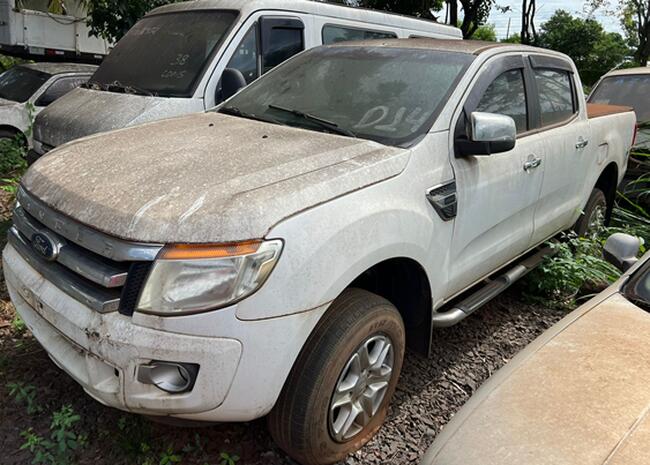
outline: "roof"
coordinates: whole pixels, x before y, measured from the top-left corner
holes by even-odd
[[[59,63],[44,62],[40,63],[23,64],[19,66],[53,75],[71,73],[90,74],[94,73],[97,68],[96,65],[69,63]]]
[[[354,41],[338,43],[330,46],[360,46],[379,47],[398,48],[423,49],[471,54],[478,55],[486,51],[498,48],[506,48],[520,50],[544,52],[546,53],[550,50],[515,44],[473,40],[445,40],[429,38],[413,38],[411,39],[395,39]]]
[[[239,10],[245,17],[258,10],[283,10],[314,14],[323,16],[377,24],[383,24],[423,32],[443,34],[460,39],[463,35],[458,28],[426,19],[373,10],[311,0],[195,0],[191,1],[169,4],[152,10],[149,14],[156,14],[177,11],[216,9]]]
[[[621,69],[609,72],[605,77],[616,76],[633,75],[637,75],[650,74],[650,67],[637,67],[635,68]]]

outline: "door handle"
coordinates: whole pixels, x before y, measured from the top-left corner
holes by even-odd
[[[525,162],[523,166],[525,172],[528,172],[539,167],[540,166],[542,162],[541,158],[532,158]]]
[[[581,137],[581,138],[578,139],[578,141],[575,146],[577,150],[578,149],[581,149],[586,147],[589,143],[589,141]]]

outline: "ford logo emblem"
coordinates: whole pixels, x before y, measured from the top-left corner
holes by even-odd
[[[44,258],[49,261],[55,261],[59,254],[59,244],[45,233],[39,232],[33,235],[31,241],[33,249],[40,255]]]

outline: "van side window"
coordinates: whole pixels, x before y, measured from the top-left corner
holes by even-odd
[[[566,71],[546,69],[534,69],[533,71],[538,91],[541,110],[541,120],[542,126],[547,126],[559,123],[567,120],[573,116],[577,111],[577,106],[574,97],[570,74]]]
[[[358,40],[369,40],[378,39],[397,38],[397,34],[390,32],[386,32],[367,30],[347,27],[334,25],[325,25],[322,30],[322,37],[323,45],[327,45],[342,42]]]
[[[265,73],[304,49],[303,29],[288,27],[271,27],[265,39],[263,57],[263,73]]]
[[[243,39],[227,66],[227,68],[233,68],[240,71],[248,84],[249,84],[257,78],[259,77],[258,62],[258,30],[257,25],[254,24]]]
[[[483,95],[475,111],[499,114],[512,117],[515,121],[518,134],[527,131],[528,127],[528,120],[525,87],[523,73],[523,69],[514,69],[505,72],[500,75],[492,82]]]

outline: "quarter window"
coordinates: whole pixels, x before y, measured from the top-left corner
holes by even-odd
[[[257,25],[254,25],[245,36],[227,66],[227,68],[233,68],[239,70],[243,75],[248,85],[259,76],[258,67],[258,40]]]
[[[322,33],[323,43],[325,45],[349,41],[362,40],[369,40],[393,38],[397,37],[396,33],[367,30],[333,25],[327,25],[323,27]]]
[[[499,114],[509,116],[514,119],[518,134],[527,131],[528,127],[527,107],[525,87],[524,83],[523,70],[519,69],[514,69],[503,73],[497,77],[487,89],[483,95],[475,111]]]
[[[534,69],[535,81],[537,85],[541,110],[541,120],[542,126],[547,126],[559,123],[565,121],[571,117],[576,111],[571,81],[571,77],[569,73],[564,71],[545,69]]]

